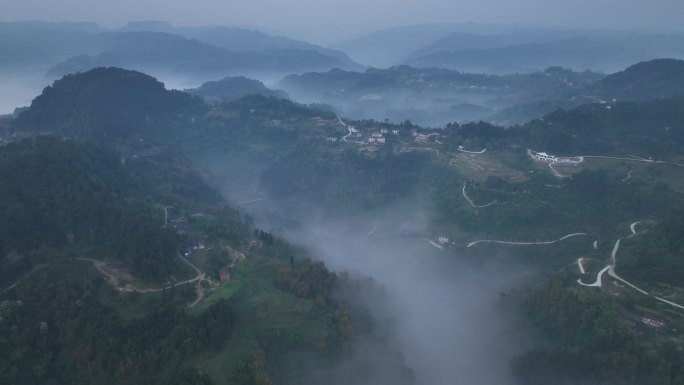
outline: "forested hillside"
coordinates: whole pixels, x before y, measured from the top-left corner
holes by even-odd
[[[327,271],[325,265],[307,257],[307,251],[253,225],[253,218],[223,205],[227,198],[279,229],[325,218],[347,219],[388,208],[421,206],[426,227],[397,235],[430,244],[446,254],[484,264],[511,260],[535,264],[537,289],[511,297],[525,297],[528,318],[544,332],[542,347],[522,356],[514,365],[522,383],[545,383],[559,378],[568,383],[679,383],[681,357],[676,348],[680,326],[680,215],[672,212],[684,202],[684,187],[681,183],[684,119],[682,98],[665,98],[644,102],[604,102],[558,111],[510,129],[488,123],[450,124],[441,130],[412,124],[343,119],[319,105],[308,106],[270,96],[251,95],[213,106],[185,93],[165,90],[162,84],[144,74],[106,67],[62,79],[43,92],[26,111],[6,125],[9,145],[0,148],[1,241],[4,308],[0,327],[15,331],[6,339],[8,380],[23,383],[50,378],[66,383],[73,379],[165,383],[172,377],[190,383],[379,383],[391,377],[393,383],[413,383],[413,376],[385,330],[393,325],[391,317],[378,327],[372,311],[356,300],[361,287],[374,293],[381,288]],[[93,347],[89,339],[97,332],[121,336],[108,347]],[[650,330],[641,319],[664,319],[668,326]],[[19,348],[28,344],[42,353],[34,356]],[[52,283],[50,295],[42,292],[40,281]],[[52,303],[68,310],[53,316]],[[631,280],[654,295],[633,290]],[[150,324],[161,325],[150,337],[146,330]],[[53,133],[59,138],[32,137],[37,133]]]
[[[6,283],[23,270],[59,258],[67,248],[87,248],[102,258],[111,258],[123,262],[137,275],[145,279],[160,280],[175,272],[179,267],[176,259],[180,242],[175,234],[163,228],[163,211],[147,199],[148,195],[128,192],[131,182],[129,171],[123,168],[113,153],[78,146],[72,143],[52,138],[39,137],[0,148],[0,198],[3,214],[0,218],[0,253],[3,257],[2,279]]]
[[[98,68],[82,74],[66,76],[45,89],[32,103],[32,108],[21,114],[16,123],[16,127],[20,130],[36,133],[48,132],[64,136],[74,137],[83,140],[95,140],[106,143],[111,140],[121,141],[128,139],[134,134],[140,137],[159,135],[180,123],[186,123],[193,113],[202,112],[205,106],[200,100],[182,92],[165,90],[162,82],[141,73],[114,68]]]
[[[202,101],[183,93],[166,91],[157,81],[140,73],[109,68],[67,77],[46,90],[13,125],[12,132],[21,137],[0,148],[0,279],[1,284],[0,327],[0,381],[19,384],[57,383],[248,384],[299,384],[364,382],[375,383],[378,378],[394,378],[393,383],[413,384],[413,374],[375,324],[367,306],[346,293],[358,291],[359,281],[330,272],[325,265],[306,256],[306,251],[253,226],[251,218],[224,205],[216,192],[204,183],[205,174],[184,157],[211,133],[211,127],[198,136],[184,111],[192,111],[199,121],[220,122],[224,113],[235,119],[218,138],[223,145],[230,143],[240,122],[248,123],[237,138],[241,140],[270,137],[269,131],[253,132],[249,130],[273,119],[313,119],[328,114],[286,101],[258,96],[245,98],[213,111],[217,116],[203,115],[210,109]],[[289,363],[297,356],[302,367],[316,368],[304,376]],[[296,134],[283,136],[287,144],[300,133],[285,125],[279,129]],[[363,282],[367,294],[382,288]],[[372,351],[390,352],[388,357],[373,357]],[[60,136],[33,136],[37,132]]]

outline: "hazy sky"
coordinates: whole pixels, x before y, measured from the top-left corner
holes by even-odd
[[[119,26],[130,20],[165,20],[177,25],[223,24],[260,27],[266,30],[305,34],[313,33],[313,40],[323,43],[331,43],[381,28],[405,24],[444,22],[515,23],[551,26],[594,28],[681,29],[684,16],[684,0],[334,0],[194,0],[0,0],[0,19],[5,21],[22,20],[71,21],[95,21],[107,27]]]

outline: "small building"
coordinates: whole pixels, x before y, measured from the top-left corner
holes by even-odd
[[[384,128],[382,128],[381,130],[380,128],[380,133],[383,134],[387,134],[389,132],[388,129]]]
[[[377,140],[378,139],[374,137],[370,137],[369,139],[368,137],[368,143],[373,144],[375,144]]]
[[[425,134],[417,134],[415,137],[415,142],[420,143],[427,143],[429,140],[429,136]]]
[[[530,155],[533,159],[537,161],[550,162],[557,162],[558,158],[554,155],[548,154],[545,152],[538,152],[530,151]]]
[[[337,142],[339,138],[335,137],[330,136],[332,137],[327,137],[326,140],[328,142]]]
[[[650,317],[645,316],[641,318],[641,322],[650,327],[652,327],[658,329],[663,328],[666,326],[665,322],[658,320],[655,319]]]
[[[386,140],[385,138],[377,138],[376,141],[377,144],[385,144]]]
[[[449,243],[449,238],[444,236],[439,236],[438,238],[438,242],[442,244],[446,244]]]
[[[392,134],[397,135],[399,135],[399,130],[397,129],[393,129],[392,132]]]
[[[380,132],[374,132],[370,135],[374,138],[382,138],[383,136],[384,135]]]

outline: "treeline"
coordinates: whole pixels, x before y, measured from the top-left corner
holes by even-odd
[[[448,149],[453,151],[459,144],[478,150],[483,147],[496,148],[515,146],[550,152],[557,155],[604,155],[625,156],[632,154],[644,157],[652,157],[657,160],[672,160],[681,155],[680,150],[684,142],[684,98],[677,97],[640,103],[624,102],[601,104],[588,104],[568,111],[560,109],[523,125],[507,128],[481,122],[461,125],[453,123],[447,125],[445,133],[448,140],[445,144]]]

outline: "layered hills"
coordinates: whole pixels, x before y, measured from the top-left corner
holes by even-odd
[[[358,238],[387,237],[393,242],[409,239],[435,249],[441,256],[486,265],[509,261],[541,271],[522,291],[500,293],[500,304],[513,307],[522,296],[529,320],[543,332],[542,345],[512,363],[521,383],[546,383],[550,381],[652,383],[677,382],[684,358],[676,346],[681,337],[681,289],[677,285],[679,208],[684,200],[682,180],[683,102],[672,82],[663,81],[659,91],[634,92],[645,78],[668,79],[678,62],[660,61],[632,66],[623,73],[587,82],[580,90],[606,90],[616,97],[553,112],[512,128],[485,123],[450,123],[444,129],[370,120],[347,120],[332,113],[274,97],[255,94],[212,106],[183,92],[166,90],[158,81],[141,73],[113,68],[101,68],[63,78],[45,91],[8,128],[10,144],[0,148],[4,191],[12,205],[3,212],[8,235],[3,235],[4,265],[22,273],[23,281],[13,281],[14,270],[5,270],[3,320],[0,325],[8,331],[7,380],[29,382],[64,373],[63,381],[80,376],[114,382],[128,377],[158,383],[188,376],[186,383],[251,383],[276,379],[281,383],[413,382],[413,376],[395,347],[408,348],[393,340],[391,316],[376,328],[374,312],[352,300],[376,291],[305,257],[306,251],[279,238],[277,228],[284,233],[310,224],[327,238],[319,218],[351,218],[398,206],[399,215],[413,205],[423,206],[426,228],[407,228],[399,219],[386,228],[381,221]],[[125,247],[148,231],[170,241],[162,243],[179,254],[151,253],[175,261],[158,278],[139,274],[136,263],[147,260]],[[141,336],[102,349],[73,336],[98,334]],[[248,216],[224,206],[206,183],[220,190],[224,198],[237,204],[252,204]],[[34,222],[45,231],[16,243],[12,233]],[[140,228],[116,220],[130,207],[135,207]],[[561,85],[563,76],[592,76],[554,69],[544,76]],[[87,220],[100,218],[95,207],[116,207],[101,225]],[[115,268],[129,270],[128,281],[110,284]],[[17,339],[30,342],[40,354],[21,353]],[[501,78],[462,76],[467,80],[497,85]],[[38,133],[55,135],[61,139],[16,139]],[[17,173],[19,163],[50,171]],[[393,69],[412,80],[421,77],[408,68]],[[273,233],[254,227],[253,219],[277,229]],[[49,294],[26,271],[51,284]],[[378,76],[373,83],[379,88],[395,82]],[[316,369],[293,365],[301,356]],[[649,100],[629,100],[636,94],[650,95]],[[332,71],[345,83],[350,73]],[[41,363],[44,370],[21,371]],[[68,310],[58,315],[52,303]],[[158,335],[146,335],[152,323]],[[158,341],[144,346],[132,341]],[[116,250],[109,255],[97,247]],[[484,290],[474,283],[470,290]]]

